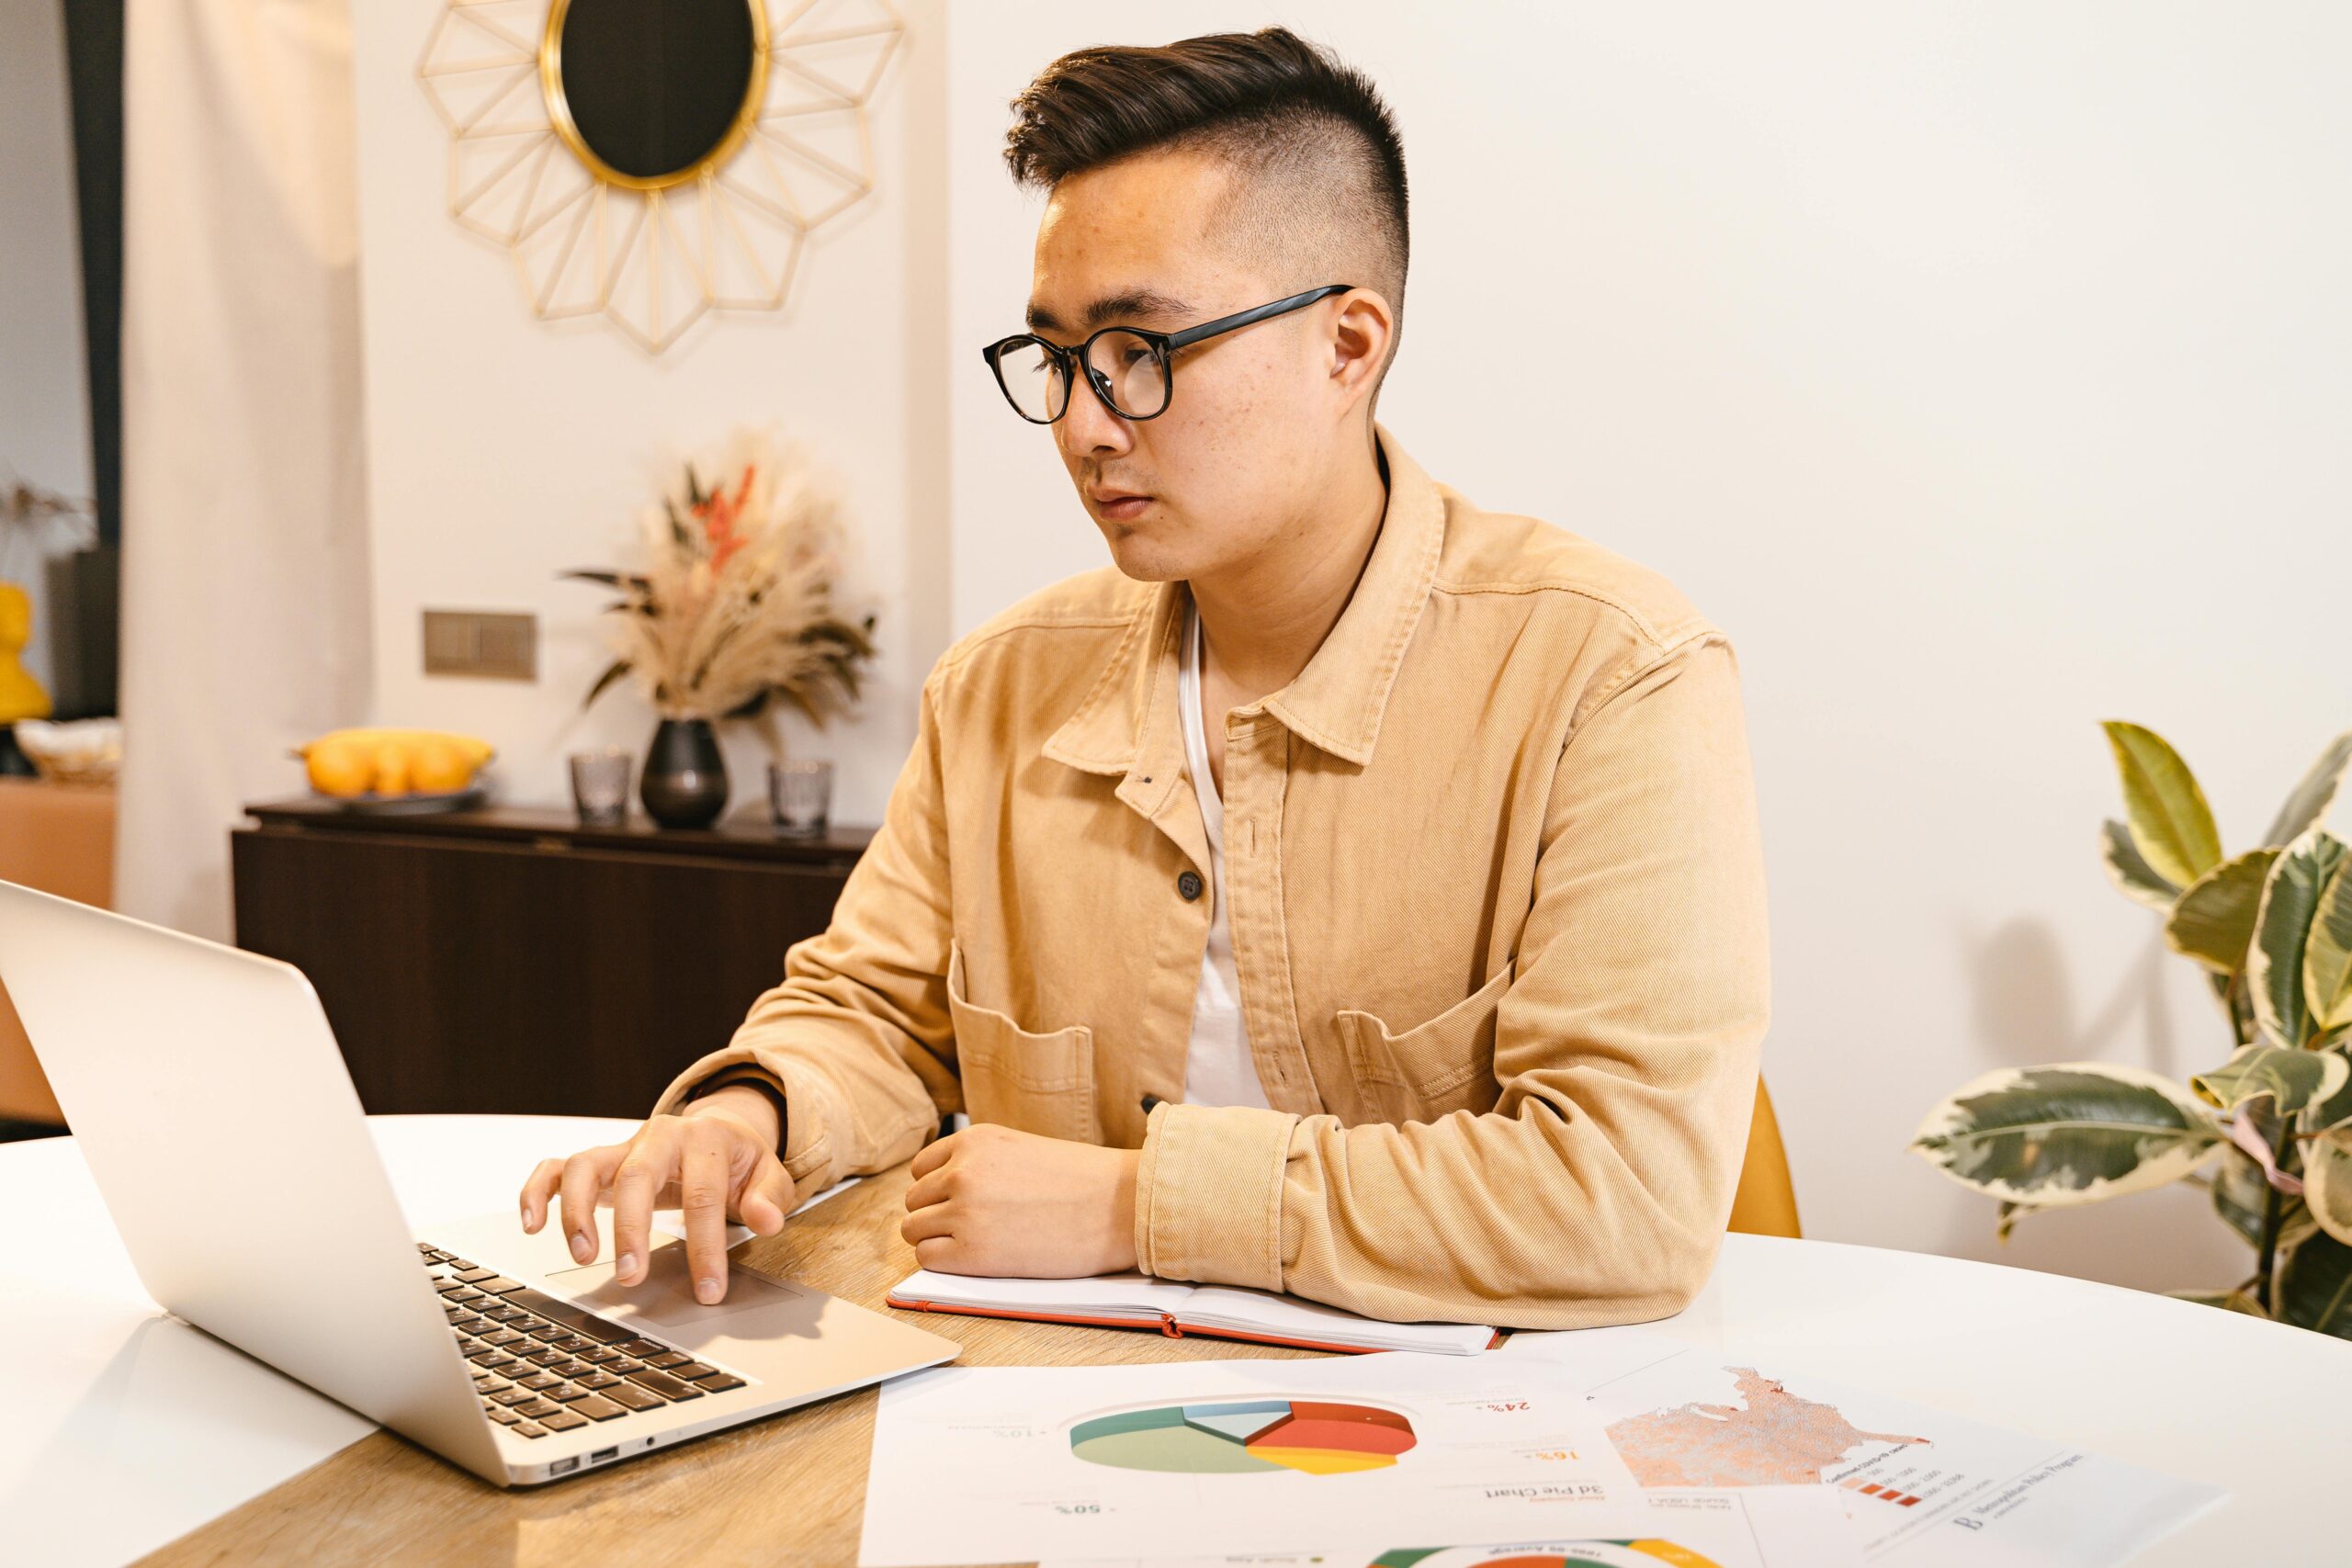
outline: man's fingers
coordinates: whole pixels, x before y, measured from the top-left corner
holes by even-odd
[[[938,1272],[957,1273],[967,1271],[958,1266],[962,1254],[954,1237],[942,1235],[927,1238],[915,1244],[915,1249],[920,1267]]]
[[[956,1179],[956,1167],[942,1165],[926,1175],[922,1175],[909,1187],[903,1198],[904,1206],[910,1211],[943,1203],[949,1196]]]
[[[547,1206],[560,1179],[563,1162],[553,1157],[539,1161],[521,1189],[519,1201],[522,1226],[526,1234],[536,1234],[541,1226]]]
[[[910,1162],[910,1172],[916,1179],[923,1178],[949,1159],[956,1150],[959,1134],[952,1134],[943,1138],[937,1139],[917,1151]]]
[[[723,1299],[728,1270],[726,1234],[730,1149],[728,1131],[707,1121],[686,1122],[679,1140],[678,1176],[690,1269],[696,1299],[707,1304]]]
[[[742,1223],[761,1236],[779,1234],[795,1204],[796,1185],[781,1162],[772,1154],[763,1152],[757,1158],[736,1207]]]
[[[615,1280],[623,1284],[634,1285],[643,1280],[650,1258],[651,1215],[660,1189],[676,1174],[679,1156],[676,1132],[657,1121],[647,1124],[629,1145],[612,1179],[616,1260]]]
[[[900,1231],[903,1239],[918,1247],[926,1240],[953,1234],[954,1222],[947,1210],[943,1204],[912,1211],[901,1223]]]
[[[599,1195],[611,1179],[612,1171],[629,1145],[616,1145],[595,1147],[574,1155],[560,1166],[560,1218],[573,1258],[582,1264],[594,1260],[598,1248],[598,1235],[595,1215]]]

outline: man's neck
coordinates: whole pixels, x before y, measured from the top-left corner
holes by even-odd
[[[1388,491],[1376,446],[1369,443],[1360,461],[1352,461],[1325,491],[1325,504],[1283,532],[1272,548],[1234,570],[1189,581],[1204,633],[1204,673],[1213,662],[1218,683],[1234,693],[1232,705],[1242,705],[1286,686],[1304,669],[1341,615],[1357,584],[1382,526]]]

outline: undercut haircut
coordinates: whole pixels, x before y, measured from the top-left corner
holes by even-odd
[[[1401,337],[1408,251],[1408,191],[1403,148],[1390,111],[1369,76],[1283,28],[1199,37],[1158,47],[1097,47],[1056,59],[1013,102],[1004,156],[1016,183],[1049,190],[1064,179],[1146,152],[1198,152],[1223,162],[1237,175],[1217,220],[1252,256],[1261,258],[1280,288],[1296,291],[1337,282],[1372,288],[1387,300],[1395,320],[1388,360]]]

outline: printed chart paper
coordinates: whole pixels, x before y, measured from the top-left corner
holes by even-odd
[[[2221,1501],[2225,1493],[2065,1445],[1774,1367],[1769,1359],[1703,1349],[1635,1329],[1515,1337],[1504,1359],[1551,1359],[1585,1388],[1618,1454],[1643,1485],[1683,1488],[1820,1483],[1842,1495],[1873,1568],[2070,1568],[2119,1562]],[[1647,1351],[1647,1363],[1627,1369],[1629,1344]]]
[[[860,1560],[870,1568],[1114,1556],[1147,1540],[1173,1555],[1317,1550],[1334,1540],[1442,1541],[1639,1537],[1650,1514],[1583,1401],[1546,1367],[1480,1358],[1382,1352],[1327,1360],[1250,1360],[1075,1368],[944,1368],[890,1382],[880,1392]]]
[[[1640,1531],[1611,1538],[1466,1545],[1363,1548],[1182,1559],[1155,1558],[1102,1559],[1044,1563],[1039,1568],[1863,1568],[1859,1539],[1836,1492],[1817,1486],[1649,1493]]]

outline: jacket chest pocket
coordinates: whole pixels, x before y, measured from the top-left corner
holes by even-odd
[[[1080,1025],[1044,1033],[1024,1030],[1007,1014],[972,1003],[967,992],[960,944],[952,943],[947,989],[965,1109],[974,1122],[995,1122],[1052,1138],[1099,1143],[1093,1088],[1093,1057],[1091,1028]]]
[[[1500,1000],[1510,987],[1515,965],[1506,965],[1472,995],[1429,1020],[1397,1033],[1377,1015],[1358,1010],[1341,1010],[1334,1016],[1359,1092],[1380,1119],[1394,1122],[1431,1122],[1460,1109],[1477,1114],[1491,1110],[1500,1097],[1493,1070],[1494,1040]]]

